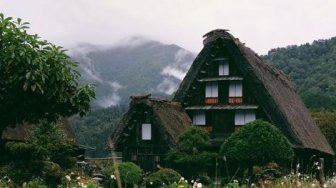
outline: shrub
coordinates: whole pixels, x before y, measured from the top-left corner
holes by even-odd
[[[224,143],[221,148],[220,153],[224,157],[226,157],[228,161],[232,161],[241,164],[246,167],[248,166],[251,167],[254,165],[258,165],[262,166],[268,163],[273,161],[281,164],[284,163],[289,163],[293,158],[294,154],[289,142],[280,131],[276,127],[269,123],[261,120],[257,120],[247,124],[238,131],[232,134]]]
[[[173,182],[178,182],[181,176],[180,174],[172,169],[166,168],[162,169],[160,169],[160,170],[149,175],[145,180],[145,185],[149,187],[152,185],[153,186],[162,186],[163,184],[168,185],[175,183]],[[151,181],[152,183],[152,184],[150,183]]]
[[[27,183],[25,183],[23,184],[23,188],[48,188],[46,184],[45,186],[45,183],[40,179],[34,178],[36,179],[33,179]]]
[[[123,184],[127,185],[131,185],[138,184],[141,182],[142,178],[143,170],[137,165],[131,162],[124,162],[119,165],[119,171],[121,180]]]
[[[56,185],[61,183],[61,179],[65,176],[65,174],[61,167],[56,163],[49,161],[45,161],[44,163],[43,161],[42,173],[43,171],[43,176],[42,176],[47,183],[52,185]]]
[[[168,163],[172,165],[173,168],[178,170],[182,175],[188,177],[186,178],[197,177],[202,174],[206,174],[211,167],[213,162],[217,154],[208,150],[211,144],[210,139],[209,133],[203,130],[199,129],[195,127],[190,127],[180,136],[177,144],[177,148],[168,152],[165,159]]]

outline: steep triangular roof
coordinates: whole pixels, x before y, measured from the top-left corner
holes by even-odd
[[[118,145],[123,143],[124,137],[123,133],[127,133],[133,129],[135,125],[132,119],[138,105],[144,105],[152,109],[153,117],[153,124],[157,125],[156,127],[159,131],[162,136],[165,140],[170,148],[175,147],[178,140],[178,136],[182,133],[191,125],[191,121],[189,117],[179,103],[155,98],[150,98],[148,94],[147,96],[141,96],[131,97],[132,101],[131,101],[129,109],[123,116],[111,135],[111,139],[114,147],[118,150]]]
[[[300,98],[295,92],[290,80],[280,71],[276,69],[266,62],[254,52],[225,30],[214,30],[205,35],[204,47],[195,60],[174,96],[174,100],[183,103],[187,96],[197,82],[198,75],[207,62],[210,62],[214,55],[212,52],[220,48],[225,48],[228,54],[235,64],[247,83],[247,86],[257,101],[268,117],[286,136],[291,142],[295,148],[311,149],[334,155],[334,153],[323,134],[313,120],[308,110]]]

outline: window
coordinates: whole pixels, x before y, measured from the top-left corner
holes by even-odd
[[[151,124],[145,123],[147,124],[142,124],[142,140],[151,140],[151,135],[152,137],[151,132]]]
[[[206,119],[205,112],[203,111],[194,111],[193,114],[193,124],[196,125],[206,125]]]
[[[229,85],[229,97],[242,97],[242,81],[231,81]]]
[[[256,119],[255,112],[254,110],[236,110],[235,115],[235,125],[245,125],[245,124],[255,120]]]
[[[220,62],[219,63],[219,76],[225,76],[229,75],[229,62],[227,61],[222,61]]]
[[[206,82],[206,86],[205,89],[206,95],[205,93],[206,98],[216,97],[217,99],[218,95],[218,83],[216,82]]]

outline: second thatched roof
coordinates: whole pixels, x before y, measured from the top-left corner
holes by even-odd
[[[152,115],[152,124],[157,126],[156,127],[170,148],[175,147],[178,140],[179,135],[185,131],[191,124],[191,120],[179,103],[155,98],[150,98],[150,94],[146,96],[135,96],[131,97],[132,101],[131,101],[129,109],[124,115],[113,132],[111,136],[111,140],[115,149],[118,149],[125,141],[124,133],[134,128],[136,123],[134,120],[134,115],[138,109],[137,110],[137,106],[144,105],[151,109]]]

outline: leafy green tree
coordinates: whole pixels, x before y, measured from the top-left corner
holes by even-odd
[[[124,185],[126,185],[125,187],[128,185],[132,186],[140,183],[142,179],[143,170],[137,165],[131,162],[124,162],[119,165],[119,171],[121,180]]]
[[[3,129],[10,125],[15,125],[19,123],[26,122],[36,123],[41,119],[45,119],[51,122],[57,120],[59,116],[69,116],[78,113],[82,115],[86,113],[90,107],[90,101],[94,96],[94,89],[92,85],[79,86],[78,82],[80,75],[74,69],[77,64],[66,55],[65,50],[44,40],[41,40],[37,35],[27,34],[28,24],[20,19],[14,20],[10,17],[6,18],[3,14],[0,13],[0,105],[0,136]]]
[[[255,165],[264,165],[270,162],[276,162],[282,164],[287,164],[293,160],[294,153],[289,142],[285,136],[273,125],[265,121],[260,120],[256,120],[249,123],[244,126],[238,131],[232,134],[223,144],[220,150],[220,155],[226,158],[228,162],[234,162],[241,165],[241,167],[248,167],[250,168]]]
[[[40,177],[45,179],[49,183],[59,183],[61,177],[63,177],[63,169],[71,168],[75,164],[74,153],[73,155],[74,150],[73,146],[65,136],[63,132],[54,125],[46,122],[42,122],[34,126],[29,137],[26,142],[7,142],[6,145],[8,155],[10,163],[5,168],[10,176],[17,182],[28,180],[33,177]]]
[[[330,111],[318,111],[316,112],[312,112],[312,115],[317,124],[333,149],[335,152],[336,150],[336,112]]]
[[[166,159],[172,166],[173,168],[178,170],[181,174],[189,178],[190,177],[194,176],[194,177],[202,175],[208,172],[215,160],[217,154],[213,152],[208,152],[211,145],[210,140],[209,133],[205,131],[195,127],[191,127],[180,136],[177,144],[177,148],[168,152]]]

